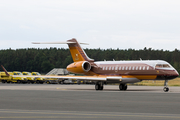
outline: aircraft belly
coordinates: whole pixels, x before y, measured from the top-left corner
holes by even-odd
[[[138,79],[137,78],[124,76],[124,77],[120,79],[122,80],[107,80],[107,83],[123,83],[121,84],[130,83],[134,83],[142,81]]]
[[[136,78],[142,80],[155,80],[157,77],[157,75],[132,75]]]
[[[142,81],[136,78],[123,78],[121,83],[134,83]]]

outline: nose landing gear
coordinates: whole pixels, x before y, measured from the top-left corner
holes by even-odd
[[[167,87],[168,81],[169,80],[165,80],[164,85],[164,89],[163,87],[164,92],[168,92],[169,90],[168,85]]]

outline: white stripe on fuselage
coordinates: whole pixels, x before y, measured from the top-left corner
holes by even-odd
[[[174,69],[168,62],[161,60],[135,60],[131,61],[101,61],[93,62],[99,66],[100,65],[115,65],[130,64],[146,64],[154,68],[155,68],[156,64],[167,64],[171,66],[171,67],[167,69],[169,69],[173,70],[171,69],[175,70]]]

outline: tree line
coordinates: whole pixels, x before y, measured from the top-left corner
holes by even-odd
[[[59,48],[39,49],[41,48],[29,48],[27,49],[15,49],[17,50],[12,49],[0,50],[0,64],[4,66],[9,71],[30,71],[28,72],[36,71],[42,73],[46,73],[50,71],[51,69],[56,68],[66,68],[67,65],[73,62],[69,49]],[[180,51],[176,49],[173,51],[156,50],[149,48],[147,50],[146,46],[144,49],[137,50],[133,49],[124,49],[126,50],[120,49],[84,49],[88,56],[96,61],[113,60],[113,59],[117,61],[120,60],[140,60],[138,59],[147,60],[164,60],[168,62],[179,72],[180,72]]]

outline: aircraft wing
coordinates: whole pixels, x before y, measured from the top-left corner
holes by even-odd
[[[64,76],[57,76],[43,75],[12,75],[12,77],[27,77],[42,78],[52,78],[63,79],[61,80],[66,79],[71,79],[84,80],[99,81],[115,80],[117,80],[121,81],[122,77],[120,76],[68,76],[70,75]]]
[[[38,77],[45,78],[56,78],[61,80],[70,79],[83,80],[98,81],[116,81],[116,82],[118,81],[124,83],[128,83],[139,82],[140,80],[132,76],[131,77],[115,76],[69,76],[71,75],[64,76],[66,75],[62,76],[58,76],[44,75],[9,75],[6,69],[1,65],[1,66],[5,72],[7,76],[18,77],[29,77],[40,78]]]

